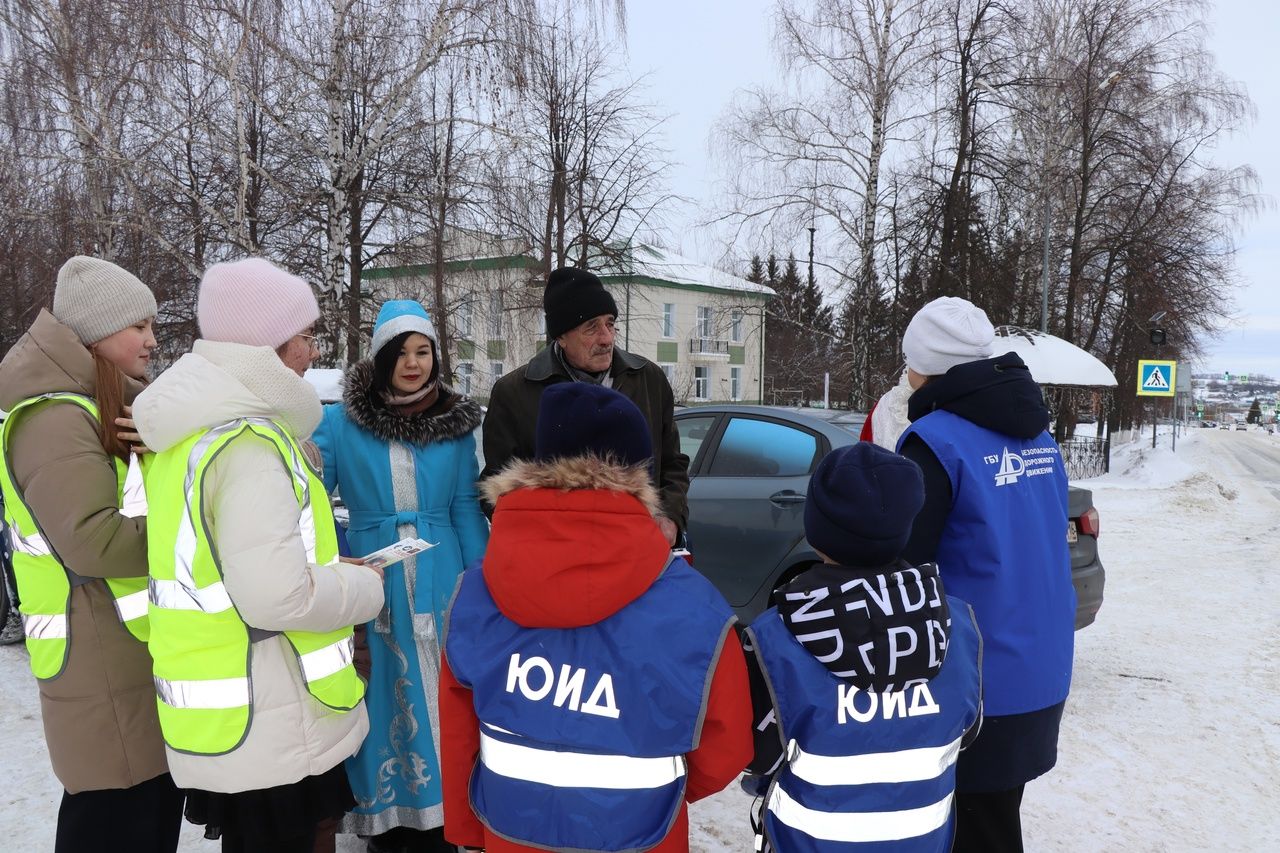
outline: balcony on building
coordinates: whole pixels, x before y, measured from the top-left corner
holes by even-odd
[[[691,361],[720,362],[727,362],[730,357],[730,341],[723,339],[694,337],[689,340],[689,349]]]

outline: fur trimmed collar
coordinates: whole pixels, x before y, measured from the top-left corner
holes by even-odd
[[[371,359],[365,359],[349,367],[343,378],[343,401],[347,415],[355,424],[383,440],[423,445],[455,439],[470,433],[481,423],[482,415],[479,405],[469,398],[459,395],[443,383],[440,384],[440,400],[452,399],[452,406],[442,413],[434,415],[427,411],[405,416],[392,413],[373,389],[373,363]]]
[[[624,467],[590,455],[541,462],[515,459],[501,471],[481,483],[480,489],[485,500],[495,507],[501,496],[523,488],[571,490],[600,490],[620,492],[635,496],[654,517],[661,514],[658,492],[651,481],[648,468],[644,465]]]

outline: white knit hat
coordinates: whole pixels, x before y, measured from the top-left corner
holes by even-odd
[[[87,256],[74,256],[63,264],[58,273],[51,311],[57,320],[72,330],[84,345],[92,344],[157,314],[157,304],[153,294],[137,277],[111,262]]]
[[[261,258],[251,257],[237,261],[215,264],[204,272],[198,294],[197,317],[202,337],[207,340],[277,348],[319,320],[319,308],[311,286],[305,281]]]
[[[911,320],[904,334],[902,346],[907,366],[917,373],[927,376],[937,376],[960,364],[992,357],[994,341],[994,329],[985,312],[965,299],[956,297],[940,297],[922,307]]]

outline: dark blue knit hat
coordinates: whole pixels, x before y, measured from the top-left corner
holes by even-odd
[[[832,451],[821,461],[811,477],[805,509],[805,531],[809,542],[814,548],[843,565],[859,567],[879,567],[896,560],[907,544],[914,520],[925,502],[922,471],[914,462],[869,442],[859,443]]]
[[[535,437],[535,458],[540,461],[592,454],[629,466],[649,461],[653,453],[649,427],[642,413],[632,401],[618,392],[602,386],[583,382],[563,382],[548,386],[542,393]]]

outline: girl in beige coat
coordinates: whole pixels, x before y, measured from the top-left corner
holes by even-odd
[[[68,573],[71,589],[67,615],[69,643],[65,667],[56,677],[38,681],[45,735],[54,772],[65,789],[58,817],[56,852],[65,853],[121,849],[169,853],[177,848],[183,798],[168,773],[156,709],[148,648],[127,631],[117,614],[105,579],[146,576],[146,516],[130,517],[122,512],[114,456],[125,461],[137,450],[127,408],[142,388],[155,340],[150,329],[157,307],[151,292],[136,277],[108,261],[74,256],[59,271],[51,314],[44,309],[0,364],[0,408],[11,410],[25,399],[62,391],[95,399],[101,421],[71,401],[23,410],[11,425],[6,462],[13,482],[52,550]]]

